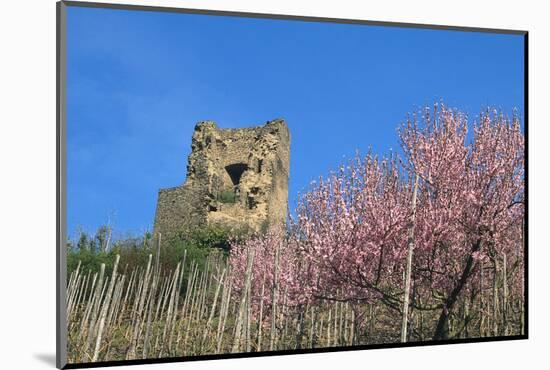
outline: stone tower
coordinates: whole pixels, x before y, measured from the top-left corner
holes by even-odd
[[[260,231],[264,226],[284,223],[287,215],[290,146],[290,135],[285,120],[277,119],[258,127],[235,129],[219,129],[213,121],[202,121],[196,125],[192,139],[192,151],[188,159],[186,182],[182,186],[159,190],[154,227],[154,233],[162,233],[164,239],[185,228],[209,225],[220,225],[230,228],[247,228],[254,231]]]

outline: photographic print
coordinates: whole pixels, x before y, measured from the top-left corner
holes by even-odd
[[[527,338],[526,230],[527,226],[526,171],[526,32],[139,7],[66,2],[58,4],[60,192],[59,325],[61,368],[345,350]]]

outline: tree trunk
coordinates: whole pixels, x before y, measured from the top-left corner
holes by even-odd
[[[437,323],[436,329],[434,333],[433,340],[442,340],[447,339],[449,335],[448,329],[448,320],[451,312],[458,298],[468,279],[474,270],[475,264],[473,257],[473,253],[479,251],[481,248],[481,242],[479,239],[473,246],[470,254],[467,259],[466,265],[458,282],[445,302]]]

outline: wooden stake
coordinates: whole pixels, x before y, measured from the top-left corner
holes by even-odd
[[[408,313],[411,282],[412,264],[414,241],[414,234],[416,211],[417,196],[418,188],[419,176],[417,173],[415,176],[414,188],[412,198],[410,223],[409,230],[408,244],[406,265],[406,269],[404,293],[403,309],[401,331],[401,342],[403,343],[407,342]]]

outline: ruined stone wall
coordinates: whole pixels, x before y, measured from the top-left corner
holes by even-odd
[[[287,215],[290,148],[290,133],[284,120],[278,119],[257,127],[236,129],[219,129],[213,121],[202,121],[196,125],[192,140],[192,151],[188,160],[186,181],[181,187],[159,190],[154,231],[168,237],[185,228],[209,225],[219,225],[237,229],[246,228],[257,231],[270,224],[284,224]]]

